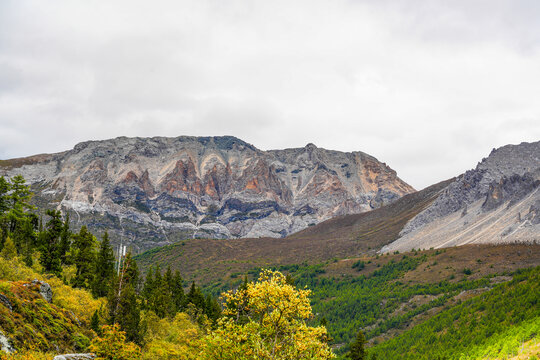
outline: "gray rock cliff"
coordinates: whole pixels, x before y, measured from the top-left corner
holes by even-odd
[[[76,226],[86,225],[96,233],[108,230],[114,240],[128,242],[137,251],[189,238],[282,237],[334,216],[367,211],[393,201],[406,194],[413,192],[413,188],[397,177],[396,172],[370,155],[360,152],[347,153],[322,149],[310,144],[303,148],[263,151],[235,137],[183,137],[119,138],[102,141],[91,141],[78,144],[72,150],[61,153],[4,161],[0,169],[0,175],[12,176],[21,173],[33,186],[36,204],[41,207],[55,207],[69,212]]]
[[[444,189],[432,204],[408,222],[400,233],[400,237],[394,242],[383,248],[381,252],[407,251],[413,248],[436,248],[478,243],[539,242],[540,238],[538,211],[540,200],[540,142],[509,145],[493,150],[489,156],[481,161],[475,169],[467,171]]]

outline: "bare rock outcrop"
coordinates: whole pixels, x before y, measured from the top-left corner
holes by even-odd
[[[0,304],[2,304],[7,308],[8,308],[10,312],[13,311],[13,307],[10,301],[5,295],[1,294],[0,295]]]
[[[78,353],[76,354],[68,354],[58,355],[53,358],[53,360],[90,360],[95,359],[96,355],[92,353]]]
[[[479,200],[484,200],[486,204],[485,210],[490,210],[497,202],[488,199],[490,191],[493,196],[497,190],[504,186],[508,189],[514,185],[512,192],[525,193],[533,187],[538,178],[540,166],[540,142],[524,143],[517,145],[508,145],[492,151],[488,158],[484,158],[475,169],[467,171],[454,182],[449,185],[433,204],[410,221],[404,228],[401,235],[405,235],[437,219],[458,211]],[[522,190],[521,185],[526,185]],[[526,172],[530,174],[525,176]]]
[[[53,295],[52,289],[50,285],[46,282],[36,279],[34,279],[31,283],[25,284],[24,285],[24,286],[29,287],[33,286],[37,288],[39,293],[43,299],[47,301],[48,303],[52,303]]]
[[[11,340],[2,333],[2,331],[0,331],[0,350],[5,352],[9,354],[16,352],[11,343]]]
[[[35,203],[42,207],[53,207],[69,211],[75,226],[87,225],[95,234],[108,229],[113,241],[128,240],[134,249],[143,250],[188,238],[283,237],[334,216],[364,212],[394,201],[415,190],[396,176],[396,172],[370,155],[360,152],[348,153],[323,149],[310,144],[302,148],[263,151],[235,137],[182,137],[120,138],[102,141],[91,141],[78,144],[72,150],[56,154],[4,161],[0,171],[0,175],[22,174],[33,186]]]
[[[540,142],[508,145],[492,151],[488,158],[483,159],[475,169],[467,171],[448,186],[431,205],[408,222],[400,233],[400,237],[394,242],[384,247],[381,252],[405,251],[415,248],[435,248],[475,243],[540,242],[540,222],[538,218],[538,210],[540,202]]]

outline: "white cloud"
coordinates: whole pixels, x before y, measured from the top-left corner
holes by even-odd
[[[0,2],[0,159],[68,149],[80,141],[120,136],[235,135],[263,149],[303,146],[309,141],[326,148],[348,151],[359,150],[372,154],[396,169],[403,179],[420,188],[470,169],[495,146],[540,139],[540,46],[540,4],[536,1],[345,1],[247,1],[196,0],[164,1],[40,1],[14,0]]]

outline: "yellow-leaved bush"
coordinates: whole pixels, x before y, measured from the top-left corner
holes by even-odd
[[[52,353],[45,353],[37,351],[30,350],[26,350],[26,351],[14,353],[15,354],[8,354],[0,351],[0,360],[49,360],[54,358],[56,354]]]
[[[139,347],[133,343],[126,341],[125,332],[121,331],[118,323],[111,326],[106,325],[102,327],[102,336],[94,338],[90,347],[90,349],[96,356],[95,360],[136,360],[140,359],[141,351]]]
[[[92,315],[95,311],[106,307],[106,298],[94,299],[88,290],[80,289],[76,289],[64,284],[60,279],[54,276],[47,276],[40,274],[34,269],[27,267],[18,257],[8,260],[0,258],[0,280],[17,281],[30,281],[34,279],[45,281],[50,284],[53,292],[53,304],[72,312],[84,323],[89,324]]]
[[[197,324],[193,323],[190,317],[185,313],[177,313],[174,319],[161,319],[154,313],[150,311],[144,314],[143,319],[147,330],[145,338],[147,342],[143,352],[142,359],[170,359],[193,360],[198,359],[198,355],[201,349],[203,333]]]
[[[217,328],[209,333],[204,339],[205,343],[200,355],[201,359],[211,360],[222,359],[250,360],[269,359],[276,360],[309,359],[313,360],[328,359],[335,357],[327,343],[327,332],[325,326],[311,327],[306,324],[306,320],[312,317],[312,311],[309,299],[310,291],[298,289],[287,283],[286,278],[283,274],[277,271],[263,270],[257,282],[248,284],[235,291],[228,291],[222,295],[225,304],[224,317],[218,321]]]

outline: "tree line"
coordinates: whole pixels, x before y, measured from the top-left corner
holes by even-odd
[[[141,321],[141,310],[153,311],[160,318],[172,318],[179,312],[189,312],[202,321],[203,318],[215,322],[221,314],[221,307],[215,298],[209,295],[205,296],[200,287],[193,282],[187,293],[184,292],[184,280],[178,271],[172,272],[169,266],[164,272],[157,266],[148,270],[147,276],[142,276],[130,253],[116,258],[107,231],[103,234],[100,241],[84,225],[76,233],[70,226],[69,213],[63,214],[60,210],[50,209],[45,211],[44,217],[37,214],[36,209],[31,203],[32,193],[21,174],[8,179],[0,175],[0,252],[3,257],[21,256],[27,266],[40,266],[43,273],[52,274],[63,279],[65,283],[75,288],[88,289],[95,298],[107,297],[106,316],[100,316],[96,310],[91,325],[98,333],[102,322],[119,325],[129,341],[141,343],[144,332],[144,325]],[[66,275],[68,267],[73,269],[73,274]]]

